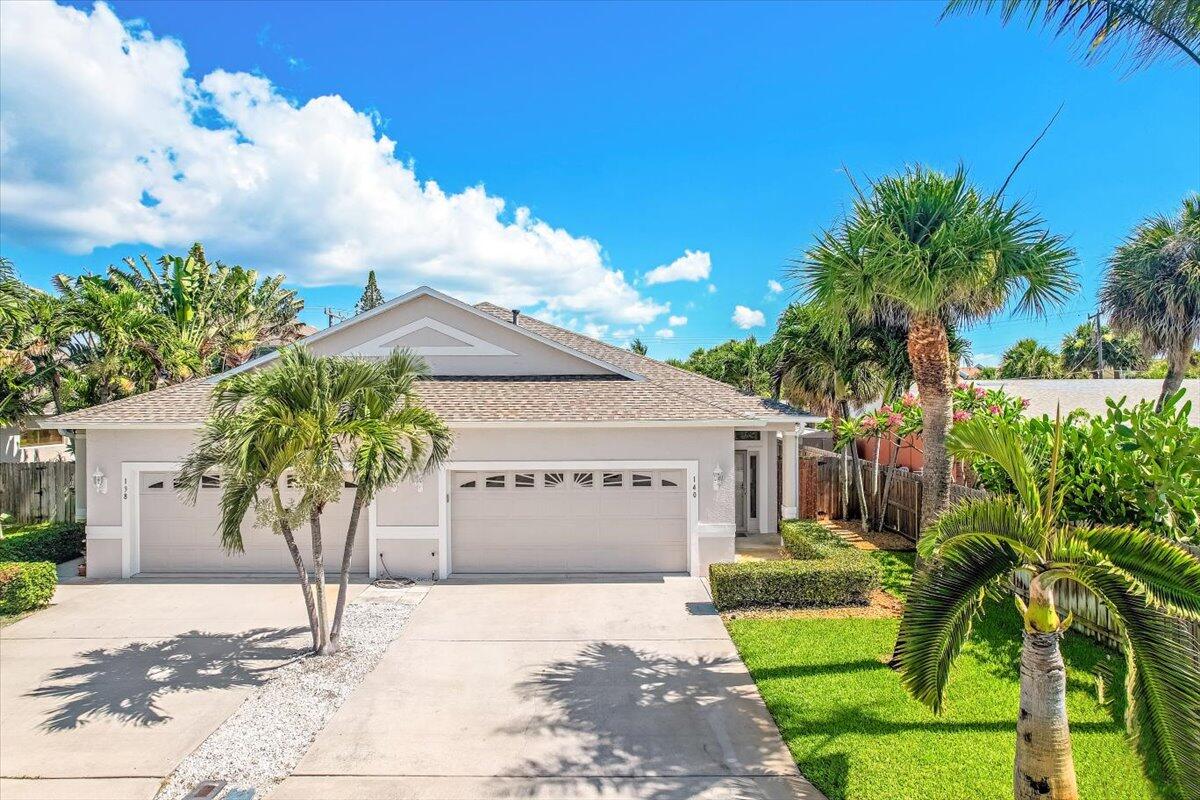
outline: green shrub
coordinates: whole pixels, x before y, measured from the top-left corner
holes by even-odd
[[[0,561],[25,562],[50,561],[56,563],[62,563],[80,557],[84,554],[85,538],[84,526],[77,523],[57,523],[49,522],[6,529],[4,538],[0,540]]]
[[[54,594],[57,583],[57,573],[55,564],[45,561],[39,562],[0,562],[0,614],[16,614],[48,604]]]
[[[814,607],[865,604],[869,592],[880,585],[879,565],[864,553],[848,545],[834,534],[816,523],[790,520],[781,522],[780,529],[785,548],[794,558],[774,561],[748,561],[710,565],[710,582],[714,605],[720,610],[753,607]]]

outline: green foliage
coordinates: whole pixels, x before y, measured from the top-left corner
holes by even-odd
[[[376,274],[374,270],[370,270],[364,290],[355,308],[356,314],[360,314],[375,308],[383,304],[384,300],[383,296],[377,284]]]
[[[15,526],[4,530],[4,538],[0,540],[0,561],[28,562],[43,561],[62,563],[80,557],[84,554],[85,538],[84,526],[77,523],[61,523],[47,522],[28,525]]]
[[[1162,379],[1167,376],[1169,368],[1168,360],[1161,358],[1151,359],[1144,370],[1136,373],[1134,377],[1143,378]],[[1200,378],[1200,351],[1193,351],[1190,356],[1183,376],[1190,379]]]
[[[1192,0],[1035,0],[948,0],[943,16],[976,11],[999,12],[1004,23],[1023,18],[1030,26],[1039,23],[1057,36],[1072,34],[1076,37],[1087,61],[1097,60],[1109,51],[1118,50],[1130,58],[1131,68],[1146,67],[1161,60],[1193,61],[1200,66],[1200,17]]]
[[[1068,417],[1062,429],[1063,442],[1058,481],[1061,488],[1062,516],[1076,522],[1129,525],[1145,528],[1171,540],[1200,542],[1200,429],[1189,423],[1190,403],[1181,391],[1168,398],[1160,413],[1149,400],[1127,408],[1125,399],[1109,400],[1105,414],[1092,416],[1078,411]],[[1040,481],[1045,479],[1054,432],[1054,420],[1045,417],[1013,420],[1025,448],[1030,454]],[[991,458],[973,458],[970,463],[982,487],[1001,492],[1012,491],[1008,476]]]
[[[638,355],[646,356],[648,352],[648,346],[639,338],[635,338],[630,342],[629,347],[630,351]]]
[[[770,374],[766,366],[763,349],[751,335],[744,340],[731,340],[709,349],[701,348],[695,349],[682,364],[683,368],[735,387],[740,390],[757,394],[767,394],[770,389]]]
[[[1062,374],[1067,377],[1091,377],[1099,368],[1097,354],[1095,326],[1090,323],[1084,323],[1063,337],[1060,347]],[[1102,325],[1100,339],[1106,373],[1110,370],[1131,371],[1141,369],[1144,361],[1139,340],[1133,334],[1117,335],[1108,325]]]
[[[54,564],[46,561],[32,562],[0,562],[0,615],[13,615],[48,604],[53,597],[57,584],[57,572]]]
[[[909,698],[887,665],[897,634],[897,619],[805,615],[791,618],[739,615],[725,624],[801,772],[830,800],[951,800],[1012,798],[1013,720],[1019,700],[1019,616],[1010,599],[986,603],[949,677],[953,692],[941,716]],[[1121,658],[1081,634],[1069,631],[1062,641],[1067,683],[1066,698],[1081,796],[1090,800],[1162,800],[1161,781],[1143,776],[1123,731],[1125,669]],[[1111,671],[1112,703],[1097,704],[1095,674],[1103,667]],[[912,556],[873,550],[873,556]]]
[[[1019,378],[1054,378],[1060,376],[1062,369],[1059,356],[1053,351],[1039,344],[1035,339],[1026,338],[1018,341],[1003,354],[999,370],[1000,378],[1012,379]]]
[[[798,521],[783,521],[780,526],[781,536],[792,559],[768,561],[746,561],[710,565],[710,580],[714,603],[719,610],[755,607],[803,607],[857,605],[865,603],[867,594],[879,585],[879,569],[873,560],[814,523]]]

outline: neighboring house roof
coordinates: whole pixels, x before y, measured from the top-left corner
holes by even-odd
[[[418,382],[417,391],[426,405],[452,424],[633,422],[646,424],[715,422],[732,423],[802,422],[816,417],[783,404],[741,393],[730,386],[523,315],[518,318],[518,327],[537,340],[551,342],[592,362],[610,365],[616,374],[596,375],[483,376],[438,376]],[[46,425],[60,428],[152,425],[189,427],[201,423],[207,415],[213,383],[209,378],[198,379],[66,414],[46,421]],[[471,309],[511,326],[512,311],[484,302]]]
[[[1009,394],[1024,398],[1030,402],[1025,413],[1034,416],[1048,415],[1053,418],[1059,405],[1064,415],[1077,408],[1093,414],[1104,414],[1107,399],[1118,400],[1123,397],[1127,398],[1126,408],[1142,400],[1157,400],[1162,387],[1162,381],[1158,379],[1013,379],[1009,380],[976,380],[975,385],[987,388],[1002,388]],[[1190,421],[1200,426],[1200,379],[1184,380],[1185,395],[1192,403]]]

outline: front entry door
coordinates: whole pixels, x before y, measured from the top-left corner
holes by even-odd
[[[748,515],[749,511],[747,500],[747,452],[743,450],[735,452],[735,484],[734,488],[735,500],[736,533],[743,534],[748,533]]]

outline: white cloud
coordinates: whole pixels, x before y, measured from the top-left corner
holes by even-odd
[[[671,315],[668,319],[668,325],[672,327],[677,327],[686,325],[689,317],[680,315]]]
[[[300,285],[359,284],[372,267],[389,295],[425,282],[470,300],[487,298],[532,312],[547,311],[593,323],[646,324],[669,311],[669,306],[639,292],[620,270],[607,263],[600,242],[555,227],[477,186],[449,193],[395,156],[396,143],[381,133],[378,111],[356,109],[336,94],[291,102],[266,77],[217,69],[197,79],[189,75],[184,45],[131,23],[127,28],[108,6],[98,3],[90,13],[47,3],[5,3],[0,6],[0,187],[4,200],[0,221],[12,239],[81,254],[116,243],[178,250],[199,239],[214,256],[286,275]],[[688,252],[684,260],[707,262],[708,255]]]
[[[689,281],[693,282],[707,279],[711,271],[711,258],[708,252],[687,250],[684,255],[669,264],[658,266],[646,273],[645,278],[645,284],[650,285],[679,281]]]
[[[710,283],[707,288],[707,292],[710,294],[714,294],[718,291],[715,284]]]
[[[754,310],[742,305],[736,305],[731,320],[741,329],[746,330],[755,327],[760,327],[765,325],[765,317],[763,312],[759,310]]]
[[[784,286],[778,281],[770,278],[767,282],[768,290],[770,295],[776,295],[782,293]]]
[[[675,334],[674,330],[670,328],[662,328],[655,332],[655,337],[662,339],[669,339],[674,338]]]
[[[989,366],[994,367],[999,365],[1001,358],[999,354],[982,353],[974,355],[974,363],[980,366]]]

